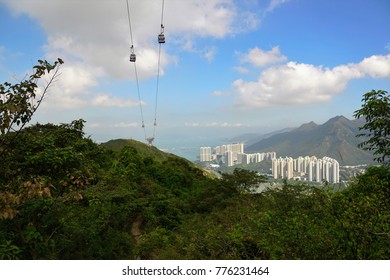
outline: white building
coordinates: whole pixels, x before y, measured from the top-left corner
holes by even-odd
[[[272,174],[274,179],[278,179],[280,175],[279,171],[278,173],[279,169],[279,163],[277,159],[273,159],[275,160],[272,160]]]
[[[207,162],[211,161],[211,147],[201,147],[200,150],[200,161],[203,162]]]
[[[245,164],[256,163],[260,162],[264,160],[269,160],[276,159],[276,152],[258,153],[248,154],[244,153],[244,143],[235,143],[231,144],[228,144],[217,146],[213,149],[213,153],[211,147],[200,147],[200,154],[199,158],[201,162],[214,161],[221,162],[228,166],[232,166],[236,164]]]
[[[234,165],[234,163],[233,152],[231,151],[227,151],[225,155],[227,167],[228,165],[229,167]]]
[[[334,160],[333,159],[333,163],[331,173],[331,178],[330,182],[338,182],[336,183],[340,182],[339,173],[339,165],[338,161]]]
[[[289,157],[276,159],[272,159],[272,174],[275,179],[279,178],[283,178],[290,179],[295,177],[293,176],[305,176],[308,181],[314,181],[318,182],[327,181],[333,183],[339,183],[339,163],[334,159],[327,157],[323,157],[322,159],[318,159],[314,156],[311,157],[307,156],[305,157],[298,157],[297,159],[293,159]]]
[[[229,166],[233,166],[235,162],[236,163],[240,163],[242,158],[242,157],[239,158],[238,154],[244,154],[244,144],[242,143],[233,143],[235,144],[230,144],[218,146],[215,148],[215,152],[216,156],[221,155],[225,157],[225,163]],[[231,154],[226,154],[231,151]],[[230,162],[233,165],[229,165]]]
[[[294,173],[293,164],[294,161],[293,158],[289,157],[290,158],[286,158],[286,172],[285,177],[288,179],[290,179],[294,177]]]

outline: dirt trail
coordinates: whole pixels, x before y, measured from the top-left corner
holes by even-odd
[[[143,218],[141,214],[137,214],[136,218],[132,225],[131,229],[131,233],[137,244],[139,243],[139,239],[142,234],[141,227],[141,226],[143,222]]]

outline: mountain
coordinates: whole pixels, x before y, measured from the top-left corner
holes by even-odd
[[[244,143],[245,145],[249,145],[249,146],[263,139],[262,135],[255,133],[247,133],[229,139],[226,141],[234,143],[237,142]]]
[[[258,152],[275,151],[278,157],[290,156],[295,157],[309,155],[314,155],[318,157],[329,156],[339,161],[340,165],[373,164],[373,157],[371,153],[361,150],[356,146],[363,140],[356,137],[359,132],[359,128],[365,120],[350,120],[342,116],[337,116],[320,125],[313,122],[305,123],[299,127],[288,132],[280,133],[262,140],[246,148],[246,152]]]
[[[244,143],[246,147],[247,146],[250,146],[258,142],[263,139],[273,136],[273,135],[281,133],[290,131],[294,129],[295,128],[285,128],[283,129],[264,134],[250,133],[243,134],[235,137],[228,140],[230,142],[237,142]]]

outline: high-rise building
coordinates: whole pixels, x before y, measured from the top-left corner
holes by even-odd
[[[313,181],[314,173],[314,164],[315,164],[314,162],[310,162],[309,164],[309,168],[307,176],[308,181]]]
[[[321,182],[323,177],[322,174],[324,173],[322,172],[323,166],[322,161],[323,160],[319,159],[314,162],[315,170],[315,174],[314,181],[319,182]]]
[[[234,166],[232,165],[237,164],[244,163],[242,164],[256,163],[260,162],[266,159],[271,160],[276,159],[276,152],[258,153],[248,154],[244,153],[244,143],[232,143],[234,144],[229,144],[217,146],[213,149],[213,152],[210,157],[210,160],[216,160],[225,164],[229,166]],[[209,157],[208,156],[208,151],[202,149],[210,147],[202,147],[200,154],[200,161],[208,161]]]
[[[309,164],[311,160],[309,156],[305,156],[304,159],[303,166],[303,170],[301,170],[305,173],[308,173],[308,170]]]
[[[335,183],[339,183],[339,165],[338,161],[334,160],[333,163],[331,173],[331,182]]]
[[[278,159],[273,159],[272,162],[272,174],[274,179],[278,179],[279,174],[278,171],[279,166],[278,166],[279,164]]]
[[[206,162],[211,161],[211,147],[201,147],[200,150],[200,157],[199,157],[201,162]]]
[[[300,156],[301,157],[298,157],[296,161],[297,162],[296,166],[297,164],[297,169],[295,169],[299,172],[303,172],[304,166],[303,167],[304,163],[304,158]]]
[[[286,171],[285,177],[288,179],[290,179],[294,177],[294,173],[293,164],[294,161],[293,158],[289,157],[287,158],[286,159],[286,165],[285,169],[286,167],[285,173]]]
[[[248,164],[252,162],[252,159],[251,154],[239,153],[237,155],[237,163],[246,164]]]
[[[266,158],[269,160],[276,159],[276,152],[267,152],[266,154]]]
[[[324,169],[325,169],[323,173],[324,173],[324,177],[323,179],[332,183],[338,183],[339,181],[339,164],[337,160],[328,157],[324,157],[323,160],[325,163]]]
[[[234,165],[233,152],[231,151],[227,151],[225,155],[227,166],[232,166]]]
[[[233,143],[235,144],[231,144],[227,145],[228,151],[232,151],[234,153],[244,153],[244,144],[242,143]]]
[[[272,170],[273,178],[285,178],[290,179],[294,177],[294,175],[301,176],[305,174],[308,181],[312,181],[321,182],[325,180],[332,183],[339,183],[339,163],[334,159],[327,157],[323,157],[322,159],[318,159],[314,156],[311,157],[307,156],[305,157],[298,157],[298,159],[293,159],[290,157],[274,159],[272,161]]]

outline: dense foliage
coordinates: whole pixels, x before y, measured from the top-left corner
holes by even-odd
[[[363,126],[358,128],[364,132],[358,135],[359,136],[368,137],[368,139],[359,144],[359,147],[369,151],[373,151],[376,157],[375,160],[382,164],[390,167],[390,96],[385,90],[373,90],[364,94],[362,100],[362,107],[354,112],[354,116],[357,118],[365,117],[366,122]]]
[[[348,189],[338,192],[309,187],[303,184],[289,185],[286,181],[283,186],[258,193],[252,193],[253,187],[266,179],[255,172],[237,169],[231,174],[223,174],[219,179],[188,161],[134,141],[113,141],[100,146],[84,135],[84,120],[76,120],[68,124],[37,124],[24,129],[42,99],[35,103],[37,80],[53,70],[57,73],[58,65],[63,63],[60,59],[53,65],[41,60],[30,79],[15,85],[5,83],[0,89],[0,259],[369,259],[390,259],[390,169],[385,166],[369,168],[366,173],[353,178]],[[44,89],[45,93],[55,77],[55,73]]]
[[[388,259],[390,255],[389,219],[390,215],[389,191],[390,171],[384,167],[372,167],[366,173],[355,178],[348,189],[338,193],[300,185],[288,185],[256,194],[250,192],[251,187],[265,179],[254,172],[237,169],[233,174],[224,174],[221,179],[216,179],[186,160],[167,154],[163,155],[154,148],[138,143],[137,147],[127,146],[117,152],[98,145],[84,136],[82,119],[67,125],[39,124],[23,129],[3,156],[0,172],[0,259],[241,259]]]

